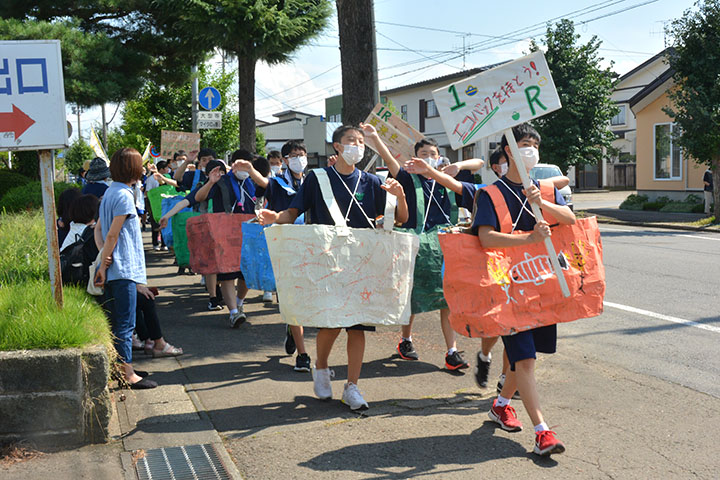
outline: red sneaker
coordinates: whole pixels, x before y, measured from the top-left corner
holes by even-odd
[[[511,432],[517,432],[522,430],[522,423],[517,419],[517,415],[515,409],[508,405],[501,407],[496,406],[497,400],[496,398],[491,409],[488,413],[489,418],[500,425],[502,429]]]
[[[536,433],[536,439],[534,449],[534,453],[543,456],[548,456],[552,454],[559,454],[565,452],[565,447],[563,443],[555,437],[556,433],[553,431],[545,430],[540,432]]]

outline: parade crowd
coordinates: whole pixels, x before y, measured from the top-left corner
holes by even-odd
[[[103,290],[101,301],[108,314],[121,367],[119,377],[133,389],[155,388],[158,384],[132,366],[133,349],[156,357],[183,355],[183,350],[164,340],[154,301],[157,290],[148,286],[142,235],[149,221],[153,250],[160,252],[169,250],[161,232],[178,212],[188,209],[203,213],[251,214],[263,225],[280,224],[336,225],[327,203],[329,193],[348,227],[355,229],[379,228],[385,214],[387,196],[395,197],[395,228],[421,236],[458,223],[459,212],[483,248],[502,248],[539,243],[552,234],[548,221],[537,221],[530,207],[534,203],[558,225],[572,225],[576,218],[557,191],[570,181],[565,177],[553,177],[549,195],[542,192],[537,182],[525,190],[518,169],[531,169],[539,160],[540,135],[527,123],[512,128],[521,158],[514,158],[506,137],[488,161],[499,180],[489,187],[474,183],[472,173],[483,167],[483,160],[471,159],[449,164],[442,156],[435,140],[423,139],[414,146],[415,156],[402,164],[391,154],[372,125],[341,126],[333,133],[332,143],[337,155],[328,159],[328,166],[308,171],[307,149],[301,141],[290,141],[264,158],[241,148],[231,153],[227,164],[211,149],[175,153],[173,158],[144,162],[140,152],[126,147],[113,153],[108,166],[100,157],[83,166],[82,191],[68,190],[58,200],[58,227],[62,256],[70,258],[82,249],[85,266],[92,285]],[[498,395],[487,415],[504,430],[514,432],[523,429],[510,400],[521,399],[536,432],[534,452],[540,455],[560,454],[566,449],[543,418],[534,374],[537,352],[555,353],[558,327],[549,325],[500,337],[504,346],[502,373],[497,383]],[[297,353],[294,370],[312,373],[314,392],[321,401],[333,398],[333,373],[328,358],[343,328],[317,328],[314,360],[306,346],[303,325],[287,325],[285,348],[287,354]],[[433,299],[419,291],[412,294],[410,323],[398,327],[397,354],[407,361],[417,360],[422,352],[416,351],[411,331],[417,314],[439,311],[439,324],[446,346],[444,365],[447,370],[468,369],[470,364],[457,349],[455,331],[450,324],[450,309],[441,295]],[[244,303],[248,290],[240,265],[235,272],[203,275],[202,280],[208,294],[208,310],[229,309],[228,326],[237,329],[246,319]],[[345,328],[348,371],[341,398],[353,411],[369,408],[359,388],[367,332],[376,330],[373,325],[359,324]],[[187,194],[157,220],[146,194],[165,184]],[[476,383],[486,389],[496,338],[482,338],[474,363]],[[435,264],[442,265],[442,252],[418,255],[414,277],[415,289],[433,281],[442,285],[442,273],[423,269],[419,256],[430,255]],[[368,146],[378,153],[388,167],[387,180],[357,168]],[[499,212],[509,212],[512,228],[509,234],[504,231]],[[178,274],[195,275],[187,266],[178,265]],[[264,291],[263,301],[273,302],[274,291]]]

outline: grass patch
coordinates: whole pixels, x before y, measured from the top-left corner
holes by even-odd
[[[13,285],[7,285],[0,289],[0,351],[17,350],[78,348],[98,344],[106,345],[109,353],[113,351],[111,334],[109,324],[101,308],[94,299],[83,290],[75,287],[64,289],[64,309],[58,309],[51,294],[49,282],[36,280]]]
[[[48,257],[46,244],[44,220],[42,212],[37,210],[15,214],[0,213],[0,286],[12,285],[30,280],[48,279]]]

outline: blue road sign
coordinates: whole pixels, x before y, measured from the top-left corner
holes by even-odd
[[[221,96],[218,90],[213,87],[205,87],[200,91],[198,100],[200,104],[204,109],[209,110],[214,110],[220,105],[221,101]]]

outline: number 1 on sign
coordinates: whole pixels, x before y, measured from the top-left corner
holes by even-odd
[[[455,105],[451,107],[451,111],[453,112],[458,109],[463,107],[466,106],[466,102],[460,102],[460,100],[457,93],[455,85],[451,85],[448,90],[448,92],[452,94],[455,100]]]

